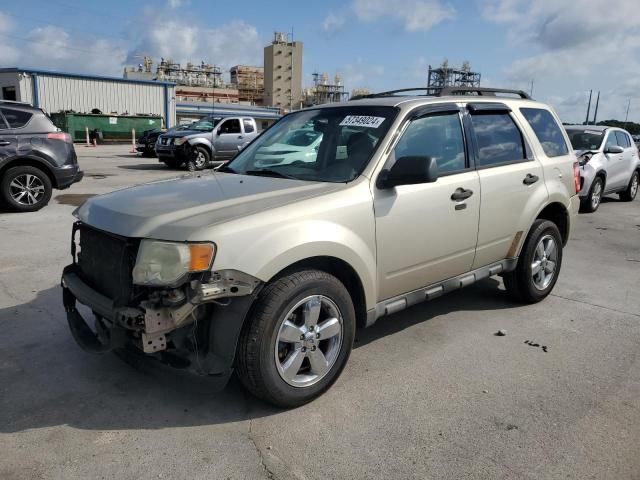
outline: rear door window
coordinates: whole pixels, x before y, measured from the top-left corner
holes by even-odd
[[[547,157],[554,157],[567,155],[569,151],[560,127],[552,115],[548,110],[535,108],[524,108],[519,109],[534,131]]]
[[[248,119],[243,119],[243,121],[244,129],[245,133],[252,133],[255,131],[254,126],[252,121]]]
[[[29,122],[32,117],[31,113],[19,110],[8,108],[2,108],[1,110],[10,128],[20,128],[25,126]]]
[[[485,167],[527,160],[526,149],[523,136],[511,117],[508,113],[481,113],[472,115],[473,128],[478,144],[478,167]]]

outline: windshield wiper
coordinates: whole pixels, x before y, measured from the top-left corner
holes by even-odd
[[[298,178],[290,175],[285,174],[279,171],[274,170],[265,168],[265,169],[250,170],[243,172],[245,175],[266,176],[276,177],[296,180],[300,180]]]
[[[222,172],[227,173],[238,174],[238,172],[230,167],[226,165],[222,165],[216,169],[214,170],[217,172]]]

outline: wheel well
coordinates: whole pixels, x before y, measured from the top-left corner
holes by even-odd
[[[319,256],[305,259],[297,262],[289,266],[277,274],[274,278],[283,276],[294,270],[309,269],[321,270],[334,276],[344,284],[352,299],[356,315],[357,327],[364,327],[366,324],[366,306],[364,290],[361,280],[355,270],[346,262],[338,258],[327,256]]]
[[[41,162],[32,159],[26,158],[18,158],[10,161],[4,165],[0,169],[0,178],[2,178],[7,170],[13,167],[22,166],[30,166],[38,169],[42,171],[47,175],[51,182],[52,186],[57,188],[57,183],[55,178],[50,168]]]
[[[568,212],[564,205],[556,202],[548,205],[541,211],[537,218],[538,219],[544,219],[555,223],[559,230],[563,241],[563,245],[566,245],[568,238],[569,223]]]

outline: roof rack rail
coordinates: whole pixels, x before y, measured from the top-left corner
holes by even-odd
[[[385,97],[393,96],[399,93],[413,92],[418,91],[422,91],[426,92],[422,95],[429,96],[437,96],[438,88],[428,87],[416,87],[414,88],[408,88],[386,91],[368,94],[354,96],[350,99],[353,100],[372,98]]]
[[[439,97],[455,95],[462,95],[474,93],[480,96],[496,96],[497,93],[518,95],[521,99],[532,99],[527,93],[521,90],[502,89],[496,88],[474,87],[457,87],[449,86],[447,87],[425,87],[407,88],[354,96],[351,100],[385,97],[389,97],[401,93],[422,91],[424,96],[430,96]]]
[[[465,87],[449,86],[441,89],[437,96],[463,95],[471,93],[475,93],[479,96],[495,96],[499,93],[504,94],[510,94],[517,95],[523,99],[532,99],[527,93],[522,90],[493,88],[477,87]]]

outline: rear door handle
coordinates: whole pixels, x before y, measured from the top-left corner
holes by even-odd
[[[523,184],[528,185],[530,185],[537,182],[539,179],[539,177],[535,175],[529,174],[527,174],[523,181]]]
[[[465,200],[471,196],[472,194],[473,196],[473,191],[469,189],[465,189],[460,187],[451,195],[451,200],[456,201]]]
[[[3,146],[10,145],[11,142],[7,141],[0,141],[0,146]]]

